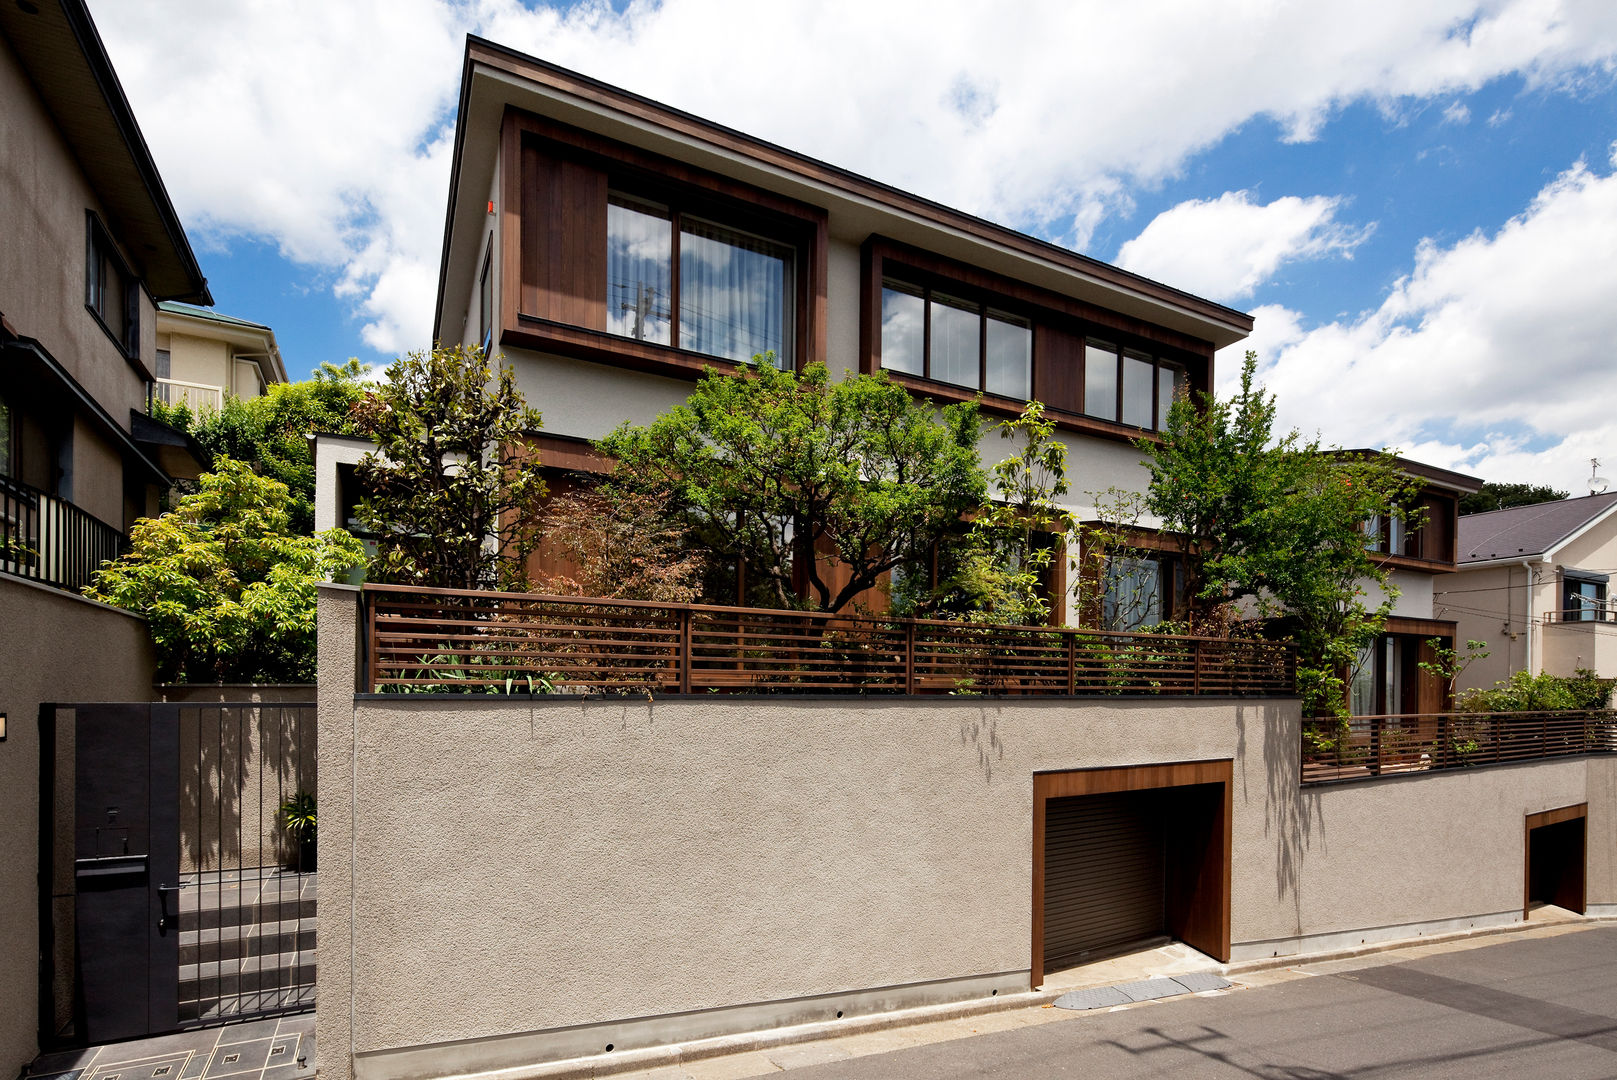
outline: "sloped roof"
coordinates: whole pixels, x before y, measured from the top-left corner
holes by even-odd
[[[156,306],[163,312],[206,320],[226,325],[260,331],[271,332],[271,328],[265,325],[225,314],[209,309],[173,301],[161,301]]]
[[[1487,562],[1493,560],[1526,558],[1546,554],[1617,505],[1617,492],[1548,502],[1459,517],[1458,530],[1459,564]]]

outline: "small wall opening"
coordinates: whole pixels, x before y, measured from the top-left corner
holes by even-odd
[[[1528,918],[1535,907],[1548,904],[1581,914],[1585,914],[1586,804],[1527,816],[1524,918]]]

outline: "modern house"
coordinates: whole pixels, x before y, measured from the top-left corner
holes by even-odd
[[[200,469],[189,440],[146,416],[157,368],[157,304],[168,300],[210,304],[208,287],[82,0],[34,0],[0,5],[0,310],[0,657],[0,922],[0,1071],[19,1071],[35,1054],[40,1030],[55,1031],[66,1021],[37,986],[42,930],[73,899],[72,865],[42,893],[36,874],[40,847],[41,703],[59,701],[145,701],[151,698],[152,654],[144,621],[77,595],[99,563],[118,554],[134,519],[154,512],[171,479]]]
[[[195,410],[221,408],[226,397],[249,399],[261,396],[270,384],[287,382],[286,370],[272,328],[188,304],[166,301],[157,304],[157,330],[154,359],[154,397],[168,404],[187,403]]]
[[[1285,644],[1055,627],[990,627],[851,614],[367,586],[323,586],[320,599],[321,934],[346,948],[322,955],[317,1026],[323,1077],[462,1076],[580,1057],[618,1069],[626,1052],[760,1028],[842,1020],[906,1006],[1021,996],[1073,962],[1172,937],[1223,964],[1518,923],[1540,902],[1617,914],[1617,759],[1600,751],[1610,715],[1469,731],[1463,754],[1447,728],[1411,729],[1310,757]],[[1214,353],[1250,332],[1248,316],[475,37],[465,51],[434,336],[500,353],[547,424],[537,447],[561,474],[599,470],[587,441],[681,403],[698,373],[768,355],[776,364],[876,372],[938,403],[981,395],[991,418],[1042,400],[1068,448],[1075,513],[1097,517],[1085,493],[1147,485],[1134,440],[1155,430],[1178,389],[1210,386]],[[1431,618],[1432,579],[1453,567],[1454,501],[1471,479],[1404,463],[1427,483],[1425,529],[1371,528],[1404,593],[1369,698],[1405,710],[1410,643],[1454,629]],[[1171,596],[1172,552],[1162,549],[1117,575]],[[335,466],[320,477],[325,523],[340,520],[343,496]],[[324,439],[320,461],[351,460],[363,448]]]
[[[1444,579],[1433,595],[1438,612],[1456,623],[1459,639],[1486,641],[1491,655],[1468,668],[1461,681],[1461,689],[1486,688],[1518,671],[1569,676],[1579,669],[1589,669],[1605,677],[1617,676],[1617,613],[1607,586],[1617,570],[1617,493],[1605,493],[1468,515],[1459,519],[1458,573]]]

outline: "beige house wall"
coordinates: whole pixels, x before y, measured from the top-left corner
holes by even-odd
[[[229,389],[232,384],[232,369],[231,351],[227,343],[171,331],[167,336],[170,355],[170,379]]]
[[[1518,565],[1504,565],[1460,571],[1443,577],[1435,591],[1433,613],[1435,618],[1452,619],[1457,623],[1457,646],[1461,648],[1468,639],[1487,643],[1489,655],[1468,667],[1458,680],[1458,690],[1487,689],[1508,678],[1512,671],[1525,670],[1534,627],[1527,622],[1527,570]],[[1536,609],[1542,619],[1542,607]]]
[[[110,229],[106,215],[7,42],[0,40],[0,120],[0,221],[5,222],[5,242],[0,244],[0,311],[20,336],[35,338],[120,424],[127,424],[128,411],[146,407],[143,377],[129,364],[85,305],[87,232],[86,209],[96,210]],[[150,365],[155,347],[155,307],[143,290],[140,297],[141,358]]]
[[[459,700],[354,698],[355,603],[351,590],[322,589],[320,723],[324,940],[352,940],[350,959],[323,951],[319,1024],[323,1074],[346,1077],[348,1045],[359,1077],[445,1075],[794,1020],[829,1012],[1026,990],[1031,959],[1032,775],[1042,771],[1217,759],[1234,762],[1232,938],[1236,960],[1521,919],[1524,815],[1590,800],[1591,848],[1612,838],[1612,759],[1566,761],[1300,790],[1296,701],[908,699]],[[1617,903],[1610,862],[1591,864],[1590,901]]]
[[[0,815],[0,972],[0,1074],[19,1074],[38,1051],[38,854],[40,750],[38,716],[41,702],[145,701],[150,693],[154,661],[144,621],[126,612],[55,590],[0,576],[0,656],[6,657],[4,677],[0,677],[0,711],[7,716],[7,738],[0,746],[0,792],[4,792],[4,813]],[[93,641],[94,663],[68,662]]]

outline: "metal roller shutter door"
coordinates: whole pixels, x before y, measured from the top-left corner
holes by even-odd
[[[1046,968],[1081,960],[1083,956],[1165,934],[1165,852],[1163,820],[1159,807],[1161,792],[1131,792],[1052,799],[1046,805],[1044,901],[1044,956]]]

